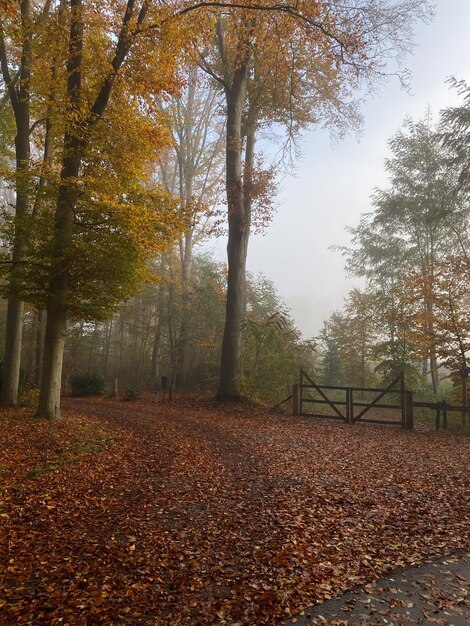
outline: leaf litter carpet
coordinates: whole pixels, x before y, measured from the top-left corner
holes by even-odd
[[[64,420],[56,424],[32,420],[27,410],[1,412],[0,480],[1,484],[0,624],[51,625],[139,624],[164,626],[226,624],[243,626],[280,623],[308,606],[324,602],[347,590],[374,582],[386,573],[469,548],[470,524],[470,438],[443,433],[413,432],[382,426],[349,426],[332,421],[272,415],[248,406],[214,407],[206,400],[181,400],[164,405],[143,401],[128,403],[106,399],[67,399]]]

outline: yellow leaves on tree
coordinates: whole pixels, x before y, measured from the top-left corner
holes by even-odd
[[[431,348],[435,349],[441,364],[453,373],[459,373],[466,365],[466,356],[470,349],[470,260],[464,255],[449,255],[441,260],[421,266],[418,270],[410,270],[405,280],[404,299],[406,310],[406,321],[410,331],[410,336],[420,349],[423,356],[428,355]]]
[[[184,226],[178,203],[171,195],[151,181],[156,163],[172,140],[166,119],[161,112],[161,103],[170,94],[177,94],[182,86],[179,67],[196,34],[193,27],[194,16],[188,16],[178,25],[170,18],[176,5],[163,7],[158,3],[143,3],[126,26],[129,42],[126,60],[114,79],[112,93],[103,115],[95,120],[92,107],[104,83],[112,73],[116,42],[122,27],[127,3],[111,0],[83,3],[78,10],[83,21],[83,49],[80,67],[80,101],[72,106],[67,91],[67,68],[68,40],[72,13],[67,2],[54,5],[42,16],[39,5],[33,5],[31,26],[34,30],[31,81],[31,105],[34,123],[31,136],[36,148],[26,183],[42,202],[34,204],[38,210],[25,217],[23,228],[27,250],[25,262],[21,268],[20,297],[40,307],[46,307],[48,278],[53,258],[58,258],[54,245],[54,209],[58,188],[64,184],[61,165],[64,154],[63,138],[66,131],[83,144],[81,168],[78,177],[68,177],[66,184],[77,196],[71,236],[61,252],[60,262],[67,266],[69,275],[68,316],[83,318],[100,318],[135,291],[142,280],[149,278],[148,260],[173,241]],[[13,51],[21,38],[21,28],[14,11],[5,26]],[[42,157],[43,148],[48,141],[50,147],[48,159]],[[139,23],[139,16],[146,11],[146,20]]]

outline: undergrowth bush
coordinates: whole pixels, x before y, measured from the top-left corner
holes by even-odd
[[[105,380],[98,375],[93,373],[89,374],[78,373],[71,376],[69,381],[71,388],[71,392],[73,396],[88,396],[101,395],[104,393],[105,385]]]
[[[39,400],[39,387],[33,386],[26,386],[24,387],[20,387],[18,395],[18,404],[23,407],[31,408],[35,409],[37,407]]]
[[[130,387],[128,387],[125,394],[122,399],[124,400],[122,401],[135,401],[139,399],[140,397],[140,391],[134,388]]]

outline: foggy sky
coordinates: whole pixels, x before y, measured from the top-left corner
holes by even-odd
[[[331,245],[349,245],[349,240],[345,225],[358,225],[360,214],[371,210],[370,196],[374,188],[388,186],[383,164],[389,153],[387,142],[401,126],[406,116],[417,120],[423,118],[429,106],[436,120],[441,108],[461,101],[445,82],[450,75],[470,81],[470,0],[434,0],[435,15],[431,24],[417,24],[415,53],[405,58],[404,65],[411,70],[410,94],[403,90],[397,78],[390,79],[377,95],[363,106],[364,124],[361,138],[351,136],[333,145],[328,132],[314,129],[304,137],[302,159],[296,164],[296,176],[284,178],[279,191],[279,209],[265,235],[251,237],[248,255],[248,270],[255,273],[261,271],[272,280],[290,309],[296,323],[306,338],[318,333],[324,320],[336,309],[341,308],[345,294],[359,281],[345,277],[343,260],[339,253],[328,250]],[[225,241],[220,240],[209,247],[223,259]]]

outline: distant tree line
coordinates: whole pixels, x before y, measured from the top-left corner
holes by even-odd
[[[364,280],[365,286],[350,293],[342,310],[334,313],[326,322],[319,338],[323,353],[322,368],[324,380],[334,384],[348,380],[349,384],[362,385],[382,379],[388,380],[405,370],[410,387],[428,387],[436,395],[442,380],[450,379],[463,403],[467,403],[467,380],[469,372],[470,338],[470,88],[467,84],[453,80],[451,85],[460,92],[461,105],[443,110],[436,124],[429,113],[420,121],[406,120],[402,128],[390,140],[390,156],[385,163],[390,182],[387,188],[375,190],[372,197],[372,210],[364,214],[358,226],[349,228],[352,246],[340,249],[345,258],[348,271]]]

